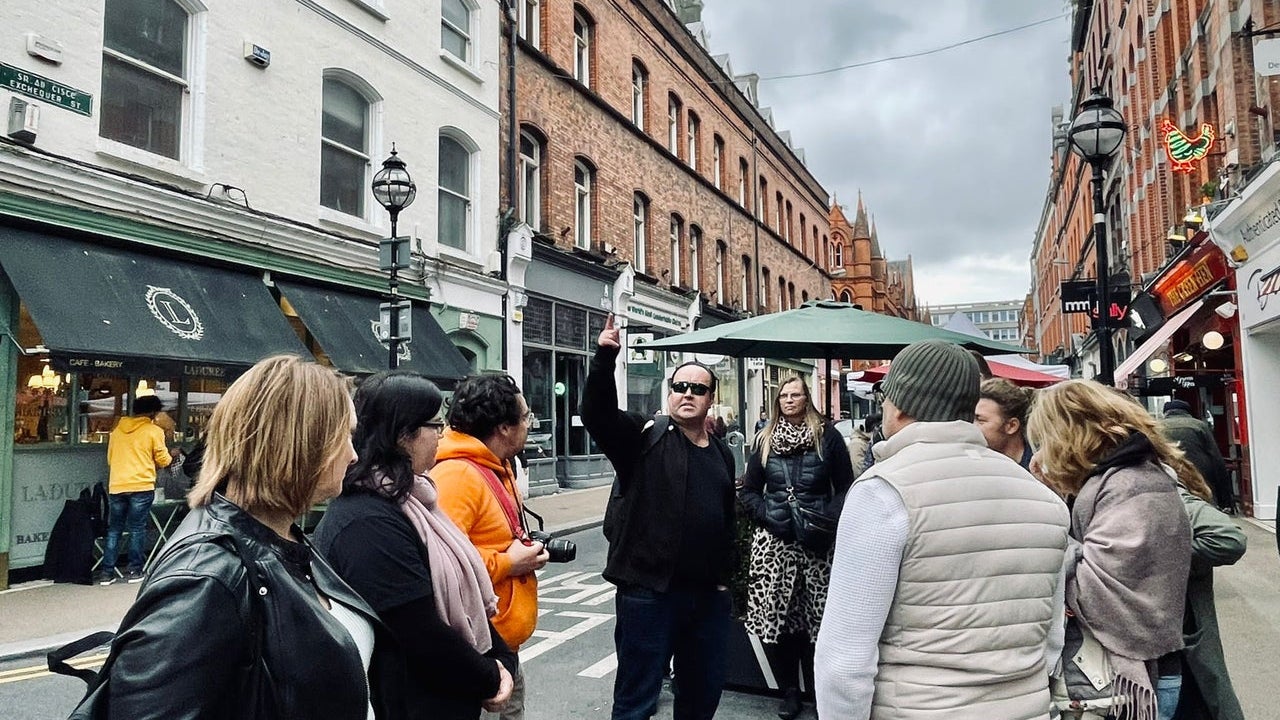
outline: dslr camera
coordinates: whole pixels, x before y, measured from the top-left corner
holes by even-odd
[[[541,530],[530,530],[528,536],[530,541],[542,542],[549,556],[549,562],[556,563],[567,563],[575,560],[577,550],[575,542],[564,539],[554,538],[552,534]]]

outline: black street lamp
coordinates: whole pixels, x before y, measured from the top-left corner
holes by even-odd
[[[399,213],[413,202],[416,196],[416,186],[407,170],[406,163],[398,157],[393,143],[390,155],[382,164],[382,168],[373,178],[371,189],[375,199],[389,212],[391,232],[390,238],[380,241],[380,269],[388,273],[389,301],[380,305],[382,327],[386,330],[389,352],[388,368],[395,370],[399,365],[399,344],[411,340],[410,302],[401,298],[399,291],[398,271],[409,267],[409,257],[408,238],[400,239],[397,234],[397,222]]]
[[[1092,167],[1094,242],[1097,265],[1096,295],[1097,309],[1096,329],[1100,356],[1100,369],[1097,379],[1104,384],[1113,386],[1115,365],[1114,348],[1111,339],[1110,312],[1111,300],[1109,262],[1109,248],[1106,236],[1105,211],[1103,199],[1103,172],[1123,144],[1126,131],[1123,116],[1113,108],[1113,101],[1102,93],[1101,88],[1094,88],[1092,94],[1082,103],[1069,131],[1069,139],[1073,150]]]

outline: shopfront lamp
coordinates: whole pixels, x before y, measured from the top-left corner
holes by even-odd
[[[1224,336],[1216,330],[1212,330],[1205,333],[1202,338],[1202,345],[1209,350],[1217,350],[1224,346],[1225,340]]]
[[[1203,226],[1204,218],[1197,209],[1194,208],[1189,210],[1183,220],[1183,223],[1186,228],[1193,230],[1198,230]]]
[[[1168,363],[1164,358],[1160,357],[1152,358],[1148,363],[1148,370],[1153,373],[1158,374],[1163,373],[1168,370]]]

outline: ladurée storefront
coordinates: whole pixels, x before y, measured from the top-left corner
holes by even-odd
[[[332,271],[323,280],[228,263],[97,238],[0,224],[0,483],[0,580],[26,577],[22,571],[42,564],[49,534],[66,500],[107,477],[106,450],[110,431],[138,396],[157,395],[167,410],[156,420],[166,431],[170,447],[189,446],[205,428],[214,407],[231,381],[257,360],[275,353],[297,353],[358,376],[385,368],[388,351],[379,340],[378,297],[370,279],[351,272],[343,284]],[[411,311],[414,340],[400,350],[400,365],[446,382],[466,374],[467,364],[437,325],[426,303],[417,298]]]
[[[1277,494],[1280,490],[1280,444],[1273,440],[1280,432],[1280,404],[1272,401],[1276,387],[1280,385],[1280,163],[1273,163],[1242,191],[1241,196],[1210,218],[1210,237],[1236,263],[1235,280],[1241,337],[1241,358],[1247,402],[1248,438],[1260,441],[1247,443],[1254,474],[1254,513],[1258,519],[1275,521],[1277,509]]]

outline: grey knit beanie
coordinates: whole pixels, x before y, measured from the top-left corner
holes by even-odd
[[[955,344],[938,340],[928,340],[914,343],[903,349],[892,361],[889,372],[882,386],[884,397],[902,412],[919,422],[973,421],[980,390],[980,372],[976,361],[966,350]]]

